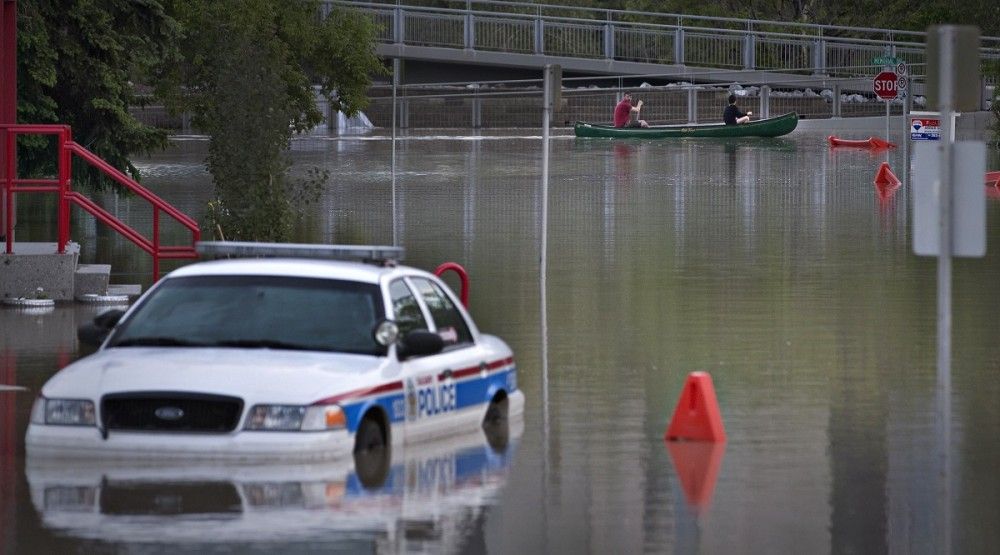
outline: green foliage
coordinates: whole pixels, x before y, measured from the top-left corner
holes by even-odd
[[[210,203],[207,217],[213,229],[221,229],[227,239],[266,241],[287,241],[298,209],[312,201],[328,176],[318,170],[302,181],[288,179],[289,162],[285,156],[292,133],[309,130],[323,120],[314,98],[313,82],[336,109],[352,114],[365,106],[371,75],[385,72],[385,68],[374,54],[374,27],[371,21],[352,12],[337,11],[321,19],[318,4],[310,1],[276,2],[272,0],[173,0],[168,9],[183,26],[182,62],[165,68],[156,91],[172,110],[192,113],[194,125],[211,136],[207,163],[215,184],[216,198]]]
[[[132,83],[148,79],[151,71],[173,57],[178,28],[176,22],[165,14],[158,0],[109,0],[85,2],[64,2],[56,0],[18,0],[18,121],[24,123],[63,123],[72,126],[74,140],[138,180],[139,172],[130,161],[131,154],[148,152],[166,145],[166,133],[138,122],[128,111],[129,106],[142,105]],[[50,175],[54,173],[56,160],[47,140],[40,137],[26,137],[20,140],[19,166],[21,175]],[[100,186],[99,172],[82,166],[74,171],[74,185]]]

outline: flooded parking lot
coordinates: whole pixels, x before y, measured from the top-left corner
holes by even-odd
[[[941,480],[936,407],[936,260],[912,254],[911,190],[879,191],[872,182],[883,160],[902,176],[903,151],[830,150],[821,132],[799,132],[781,139],[624,141],[553,138],[547,191],[543,188],[541,138],[514,131],[472,136],[414,135],[393,143],[383,136],[313,137],[296,141],[291,152],[297,171],[316,166],[331,170],[330,186],[298,226],[297,241],[404,245],[409,265],[430,269],[447,260],[464,264],[472,277],[470,310],[482,330],[504,338],[514,351],[527,401],[523,420],[499,446],[478,432],[393,453],[380,483],[366,485],[353,461],[318,465],[136,467],[67,461],[65,465],[35,466],[24,459],[23,438],[33,397],[49,375],[85,353],[74,331],[101,308],[73,305],[46,311],[0,310],[0,383],[21,385],[26,391],[0,392],[0,550],[14,553],[155,551],[362,551],[634,553],[638,552],[741,553],[941,552],[946,541],[956,553],[988,552],[1000,543],[1000,379],[1000,291],[1000,201],[987,198],[987,256],[954,261],[952,403],[948,483]],[[147,187],[196,218],[211,197],[211,179],[202,166],[206,141],[176,140],[171,151],[138,161]],[[729,441],[713,448],[663,443],[663,435],[688,374],[710,372]],[[76,213],[73,233],[87,262],[112,263],[115,282],[150,284],[150,258]],[[138,202],[107,197],[102,204],[140,228],[152,221]],[[24,215],[18,240],[43,240],[54,235],[54,220]],[[164,233],[183,241],[181,229]]]

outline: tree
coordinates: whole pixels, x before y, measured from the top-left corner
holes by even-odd
[[[132,82],[141,82],[149,76],[152,69],[173,58],[178,26],[157,0],[104,0],[100,2],[64,2],[56,0],[18,0],[18,121],[24,123],[63,123],[72,126],[74,140],[138,180],[139,174],[129,156],[162,148],[166,143],[165,133],[140,122],[129,113],[128,108],[145,102],[136,92]],[[20,141],[21,151],[18,158],[22,173],[27,175],[50,174],[54,172],[56,156],[45,148],[47,141],[40,137],[26,137]],[[98,171],[82,167],[74,171],[74,184],[99,184]]]
[[[207,163],[215,185],[216,197],[209,207],[209,219],[215,229],[221,228],[227,238],[263,241],[287,240],[297,201],[308,201],[326,176],[319,172],[303,182],[292,182],[287,175],[289,164],[285,156],[293,132],[306,131],[323,121],[315,103],[314,82],[333,108],[352,115],[365,106],[372,75],[387,71],[374,52],[374,23],[354,12],[336,9],[323,19],[316,1],[276,2],[272,0],[172,0],[168,8],[184,28],[180,63],[166,68],[156,90],[173,110],[192,113],[194,125],[211,136]]]

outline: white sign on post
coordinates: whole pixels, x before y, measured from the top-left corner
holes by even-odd
[[[986,166],[986,146],[982,141],[960,141],[954,143],[954,160],[951,178],[952,190],[952,256],[983,257],[986,251],[985,224],[986,208],[982,182]],[[915,254],[925,256],[940,256],[940,203],[939,199],[941,170],[939,162],[938,143],[922,141],[914,144],[914,166],[912,180],[914,195],[913,219],[914,239],[913,247]]]
[[[935,141],[940,140],[940,118],[930,118],[922,116],[916,116],[910,115],[910,139],[916,141],[927,141],[931,140]]]

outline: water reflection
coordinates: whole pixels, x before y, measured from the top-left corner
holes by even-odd
[[[97,540],[127,550],[150,544],[170,544],[184,551],[198,551],[218,546],[258,546],[276,541],[323,549],[348,547],[352,550],[458,552],[468,548],[467,527],[499,500],[524,422],[518,418],[487,434],[479,429],[441,441],[401,447],[381,457],[316,464],[265,465],[191,465],[151,466],[147,463],[66,461],[26,461],[26,474],[32,502],[47,530],[79,540]]]
[[[666,447],[673,462],[675,472],[684,494],[685,500],[690,509],[697,515],[704,514],[711,505],[718,475],[725,452],[725,442],[696,441],[692,442],[665,441]]]

